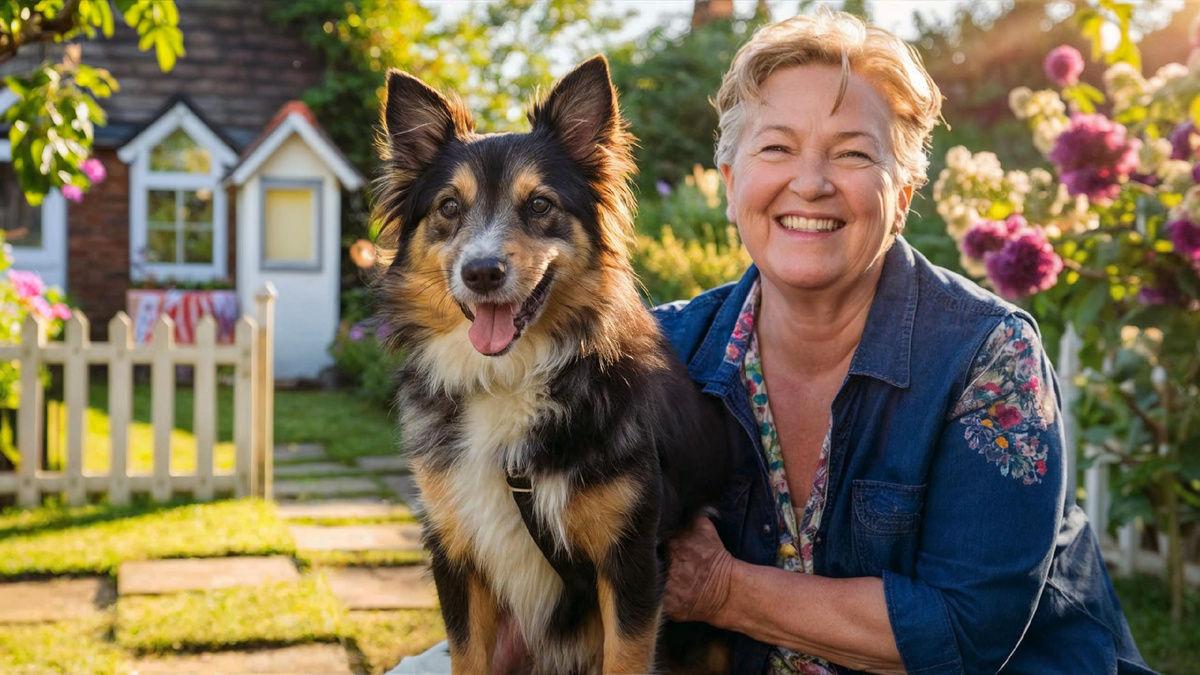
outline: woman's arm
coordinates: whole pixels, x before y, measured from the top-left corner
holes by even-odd
[[[834,579],[794,573],[771,567],[753,565],[733,558],[722,544],[712,523],[700,516],[690,531],[675,538],[669,545],[670,565],[666,589],[666,611],[676,621],[699,621],[744,634],[759,641],[810,654],[853,669],[877,673],[904,673],[903,665],[890,626],[881,578]]]

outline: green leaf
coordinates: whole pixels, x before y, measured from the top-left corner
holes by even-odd
[[[1070,318],[1077,331],[1082,331],[1095,322],[1101,311],[1109,299],[1109,291],[1106,283],[1096,283],[1078,303],[1078,307],[1074,309]],[[1075,304],[1074,300],[1071,305]]]

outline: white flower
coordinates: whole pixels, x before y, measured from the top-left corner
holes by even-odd
[[[1059,116],[1045,117],[1039,119],[1034,127],[1033,142],[1036,148],[1044,155],[1048,155],[1054,147],[1056,140],[1070,125],[1070,119],[1059,114]]]
[[[1192,184],[1192,165],[1184,160],[1174,160],[1168,159],[1162,162],[1155,173],[1161,180],[1160,190],[1170,193],[1184,193]]]
[[[1033,118],[1042,117],[1059,117],[1065,115],[1066,107],[1057,91],[1047,89],[1034,92],[1031,96],[1027,106],[1027,117]]]
[[[1188,67],[1179,63],[1168,63],[1161,67],[1150,80],[1147,81],[1146,89],[1146,93],[1153,94],[1172,81],[1178,79],[1188,76],[1189,72]]]
[[[1200,222],[1200,184],[1189,189],[1184,195],[1182,202],[1171,210],[1170,214],[1171,220],[1182,219],[1186,219],[1194,223]]]
[[[1171,142],[1163,137],[1152,141],[1144,142],[1139,153],[1139,160],[1137,171],[1143,174],[1156,174],[1164,161],[1170,156],[1172,149]]]
[[[1029,105],[1033,95],[1033,91],[1028,87],[1020,86],[1011,90],[1008,99],[1009,106],[1017,118],[1022,120],[1029,117],[1028,111]]]
[[[1129,64],[1124,62],[1118,62],[1109,67],[1103,76],[1106,92],[1114,107],[1115,111],[1123,110],[1138,102],[1144,96],[1147,83],[1140,71]]]

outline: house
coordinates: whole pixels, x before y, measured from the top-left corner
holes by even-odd
[[[107,178],[74,204],[53,192],[37,210],[23,203],[12,173],[7,139],[0,140],[0,223],[13,247],[14,267],[38,271],[48,283],[61,285],[89,316],[95,338],[102,338],[107,321],[119,311],[146,306],[136,290],[149,285],[233,289],[219,306],[254,313],[254,293],[268,280],[277,288],[275,367],[278,378],[312,378],[331,362],[326,349],[336,334],[340,280],[342,195],[361,188],[365,181],[297,99],[321,78],[321,65],[297,34],[270,22],[268,4],[251,0],[177,0],[186,53],[170,73],[160,71],[153,52],[139,51],[135,32],[120,25],[111,39],[82,42],[84,63],[108,69],[120,82],[120,91],[100,102],[108,114],[108,125],[97,129],[94,154],[106,167]],[[3,66],[0,75],[21,71],[54,54],[49,50],[23,54]],[[13,103],[12,92],[0,91],[0,111]],[[176,290],[163,303],[178,303],[189,292]]]

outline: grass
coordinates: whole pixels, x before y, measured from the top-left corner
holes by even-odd
[[[113,574],[123,561],[186,557],[210,557],[230,555],[294,554],[294,544],[283,522],[277,518],[274,505],[259,500],[243,499],[204,504],[165,506],[145,504],[124,508],[95,505],[71,508],[50,506],[27,510],[10,509],[0,513],[0,577],[15,578],[44,575],[73,574]]]
[[[85,620],[42,624],[7,626],[0,627],[0,672],[13,675],[41,675],[45,673],[87,673],[97,675],[113,675],[129,671],[124,652],[104,638],[111,628],[111,615],[106,614]]]
[[[1173,622],[1170,617],[1170,604],[1166,585],[1162,580],[1147,576],[1138,576],[1128,579],[1113,579],[1117,592],[1139,649],[1148,665],[1164,675],[1182,675],[1195,673],[1200,662],[1200,590],[1190,589],[1185,598],[1185,614],[1182,622]]]
[[[324,446],[327,454],[336,461],[350,462],[361,456],[396,454],[398,445],[398,432],[393,417],[374,404],[341,391],[294,391],[282,390],[275,393],[275,442],[319,443]]]
[[[352,641],[364,657],[365,666],[372,675],[379,675],[394,667],[402,657],[422,652],[445,638],[445,630],[439,610],[408,610],[391,612],[350,612],[345,623],[344,636]]]
[[[117,603],[115,639],[119,646],[140,653],[155,653],[325,641],[337,641],[346,614],[321,575],[306,578],[297,583],[272,583],[254,587],[171,594],[162,596],[138,596],[121,598]]]
[[[297,562],[306,568],[323,567],[383,566],[400,566],[422,564],[428,562],[428,554],[423,551],[298,551],[295,555]]]

